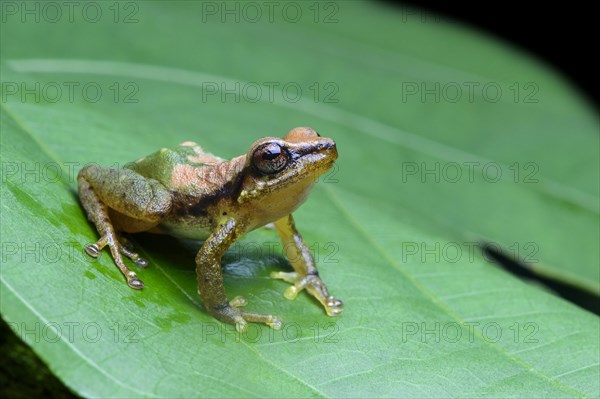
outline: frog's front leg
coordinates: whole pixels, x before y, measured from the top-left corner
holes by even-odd
[[[109,215],[109,209],[115,210],[131,224],[135,223],[138,228],[149,228],[159,223],[162,216],[168,212],[171,206],[171,197],[169,191],[155,180],[146,178],[131,170],[99,167],[95,165],[89,165],[82,169],[78,176],[78,182],[80,199],[90,221],[94,223],[100,235],[100,239],[96,243],[86,246],[86,251],[90,256],[98,257],[100,252],[105,246],[109,247],[113,260],[125,277],[129,286],[136,289],[141,289],[144,285],[134,272],[127,268],[123,261],[121,254],[125,255],[140,267],[145,267],[148,263],[129,248],[124,237],[119,237]]]
[[[294,300],[301,290],[305,289],[318,300],[324,307],[329,316],[335,316],[341,314],[343,310],[343,302],[330,295],[324,283],[320,278],[313,258],[308,247],[297,230],[291,214],[276,221],[275,226],[279,234],[287,256],[295,271],[296,272],[275,272],[271,273],[272,278],[277,278],[294,284],[285,291],[284,296],[289,299]]]
[[[228,301],[225,292],[221,267],[221,257],[239,236],[234,219],[230,219],[221,224],[217,228],[205,242],[196,257],[196,270],[199,293],[208,312],[216,318],[227,323],[234,324],[239,332],[245,331],[247,327],[247,322],[264,323],[275,329],[281,328],[282,321],[275,316],[242,311],[238,308],[247,304],[246,300],[240,297],[236,297],[232,301]]]

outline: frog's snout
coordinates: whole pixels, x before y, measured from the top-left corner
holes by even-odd
[[[326,139],[321,141],[317,147],[318,152],[324,153],[330,158],[334,161],[338,158],[337,146],[336,145],[335,141],[334,141],[330,139]]]

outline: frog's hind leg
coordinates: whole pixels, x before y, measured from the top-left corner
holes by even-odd
[[[78,180],[80,199],[90,221],[94,223],[100,235],[100,239],[95,243],[86,247],[86,252],[91,256],[97,257],[103,247],[108,246],[116,264],[126,278],[129,286],[136,289],[141,289],[144,285],[142,281],[138,279],[136,274],[125,266],[121,255],[125,255],[139,266],[143,267],[147,266],[147,261],[141,258],[126,242],[123,237],[119,237],[111,219],[112,211],[116,211],[122,219],[126,218],[129,223],[138,223],[135,231],[144,231],[160,223],[161,218],[171,210],[171,193],[156,180],[143,177],[134,171],[129,169],[104,168],[93,165],[89,165],[82,169],[78,176]],[[125,229],[118,217],[119,226],[119,230]]]
[[[89,218],[95,225],[101,237],[96,243],[87,245],[85,249],[88,254],[93,257],[98,257],[100,252],[105,246],[109,247],[113,259],[115,263],[127,280],[127,284],[132,288],[137,289],[143,288],[144,284],[137,276],[136,273],[126,267],[121,256],[122,248],[117,235],[109,218],[107,205],[102,203],[85,178],[79,178],[79,188],[80,198]]]

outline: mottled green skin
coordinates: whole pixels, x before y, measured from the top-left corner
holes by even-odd
[[[192,147],[179,145],[178,147],[164,148],[138,160],[133,162],[127,163],[124,168],[132,170],[144,177],[154,179],[160,182],[164,187],[170,187],[172,182],[171,177],[173,169],[176,165],[185,164],[197,167],[201,167],[205,164],[199,163],[194,163],[187,158],[196,155]]]
[[[136,274],[126,267],[120,255],[125,255],[141,266],[148,264],[128,247],[118,232],[132,233],[145,231],[206,240],[195,258],[199,292],[207,311],[220,320],[235,324],[240,331],[246,328],[246,322],[262,322],[278,329],[282,322],[274,316],[241,311],[239,307],[245,305],[245,300],[238,298],[228,301],[224,290],[220,259],[229,246],[247,232],[270,223],[274,224],[286,249],[286,253],[295,271],[291,273],[276,272],[272,276],[294,284],[285,293],[286,298],[293,299],[303,288],[317,298],[330,316],[341,314],[344,305],[329,294],[317,271],[316,266],[308,248],[295,227],[291,213],[305,200],[317,177],[328,170],[337,158],[337,149],[332,139],[322,138],[311,128],[294,128],[283,139],[268,137],[255,141],[246,154],[227,161],[205,152],[196,143],[186,142],[177,147],[164,149],[126,165],[122,168],[104,168],[92,165],[81,170],[78,178],[80,197],[89,219],[95,224],[101,236],[100,240],[85,249],[92,256],[97,256],[104,245],[109,247],[114,260],[132,288],[142,288],[143,284]]]
[[[158,181],[164,186],[168,188],[172,187],[172,173],[174,168],[178,165],[185,164],[197,168],[209,167],[213,165],[206,162],[195,162],[190,159],[199,155],[197,151],[201,151],[208,158],[212,159],[212,164],[217,163],[225,161],[224,160],[211,154],[206,153],[197,145],[180,145],[175,147],[164,148],[153,153],[136,161],[126,164],[124,168],[132,170],[144,177],[154,179]]]

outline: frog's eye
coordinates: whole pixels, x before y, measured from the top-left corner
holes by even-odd
[[[275,143],[267,143],[257,148],[254,152],[252,159],[253,163],[257,170],[264,174],[274,174],[279,172],[285,168],[289,160],[287,151],[279,145]]]

